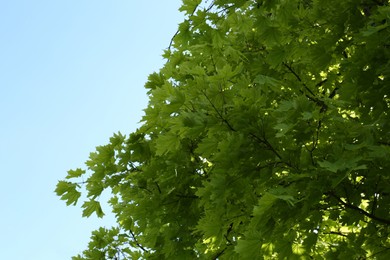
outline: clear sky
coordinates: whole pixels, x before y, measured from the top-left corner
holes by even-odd
[[[105,144],[113,133],[118,131],[127,134],[135,130],[148,101],[143,87],[148,75],[164,65],[161,56],[184,16],[178,12],[181,0],[150,0],[146,1],[124,0],[12,0],[0,2],[0,170],[1,178],[0,199],[0,259],[27,260],[56,260],[69,259],[87,247],[91,231],[101,226],[110,226],[115,223],[111,216],[101,220],[94,217],[87,219],[81,217],[80,201],[77,207],[67,207],[54,193],[56,182],[64,178],[67,170],[81,166],[96,146]]]

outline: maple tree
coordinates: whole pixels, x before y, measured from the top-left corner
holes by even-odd
[[[161,70],[150,75],[146,86],[150,99],[140,128],[130,135],[114,134],[107,145],[99,146],[86,163],[87,169],[70,170],[65,180],[58,182],[56,192],[69,205],[77,203],[82,191],[86,192],[87,200],[81,205],[85,217],[95,213],[102,218],[103,214],[98,198],[104,189],[113,195],[109,201],[117,220],[117,226],[111,229],[101,228],[93,233],[89,247],[74,259],[373,259],[390,259],[389,225],[390,221],[390,125],[389,120],[390,96],[390,31],[389,27],[390,11],[389,0],[255,0],[216,0],[212,1],[184,0],[181,9],[187,15],[163,55],[167,61]]]

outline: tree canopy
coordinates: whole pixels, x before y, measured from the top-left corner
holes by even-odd
[[[141,126],[128,136],[118,133],[113,135],[108,144],[97,147],[86,162],[85,169],[70,170],[65,179],[58,182],[56,192],[67,205],[75,205],[83,192],[87,198],[81,206],[85,217],[95,214],[100,217],[104,215],[98,198],[105,189],[112,194],[109,203],[117,221],[117,227],[94,230],[88,249],[72,259],[362,259],[390,259],[390,125],[389,120],[390,96],[390,6],[388,0],[216,0],[212,1],[184,0],[180,10],[187,15],[163,55],[167,61],[160,71],[151,74],[146,84],[149,100]]]

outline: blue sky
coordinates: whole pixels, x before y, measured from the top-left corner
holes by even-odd
[[[53,193],[57,181],[64,178],[67,170],[81,166],[96,146],[105,144],[113,133],[118,131],[127,134],[135,130],[148,100],[143,86],[149,74],[164,65],[161,56],[184,16],[178,10],[181,0],[162,1],[158,0],[141,1],[123,0],[106,1],[100,0],[13,0],[0,2],[0,172],[1,176],[0,201],[0,259],[24,259],[55,260],[69,259],[86,248],[91,231],[101,226],[115,225],[112,215],[100,220],[94,217],[87,219],[81,217],[80,201],[78,207],[68,207]]]

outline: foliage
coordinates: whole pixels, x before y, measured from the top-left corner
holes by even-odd
[[[118,226],[110,230],[102,229],[94,232],[88,249],[73,259],[372,259],[390,259],[389,225],[390,221],[390,125],[389,121],[390,95],[390,10],[389,1],[379,0],[250,0],[218,0],[212,1],[184,0],[181,9],[186,15],[164,56],[168,61],[159,72],[151,74],[146,85],[150,99],[140,128],[129,136],[115,134],[107,145],[98,147],[86,163],[87,170],[69,171],[66,181],[59,181],[56,192],[68,205],[76,203],[83,188],[87,193],[83,216],[103,215],[98,198],[104,189],[113,192],[109,202],[116,217]]]

